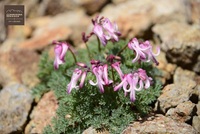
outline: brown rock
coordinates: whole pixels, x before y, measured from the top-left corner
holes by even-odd
[[[56,111],[58,107],[58,103],[54,94],[53,91],[51,91],[45,94],[44,95],[39,102],[32,112],[30,117],[31,119],[31,120],[27,126],[26,126],[25,130],[25,134],[36,133],[41,134],[45,126],[50,125],[51,123],[51,119],[56,115]]]
[[[182,85],[182,83],[178,83],[180,84],[172,84],[165,86],[161,95],[158,99],[157,104],[157,110],[162,112],[165,113],[171,108],[175,107],[181,103],[188,101],[193,98],[190,97],[198,96],[197,89],[194,87],[196,87],[196,83],[189,83],[190,86]]]
[[[198,0],[190,0],[191,12],[191,16],[192,22],[200,24],[200,1]]]
[[[200,116],[200,100],[196,106],[197,108],[197,115]]]
[[[32,103],[33,99],[32,97],[29,89],[23,85],[19,84],[16,84],[11,86],[3,88],[0,93],[0,132],[1,134],[16,133],[22,133],[22,131],[26,122],[28,117],[29,111],[31,108]]]
[[[37,31],[36,30],[37,34],[35,36],[28,40],[19,44],[21,45],[19,47],[23,49],[36,50],[45,48],[47,45],[52,44],[52,41],[55,40],[64,40],[68,37],[71,32],[67,27],[59,26],[55,28],[52,28],[52,29],[48,27],[44,28],[41,29],[43,30]]]
[[[33,19],[29,21],[29,24],[37,29],[33,32],[33,33],[32,37],[30,39],[19,44],[19,47],[25,49],[29,49],[34,50],[43,49],[52,43],[53,40],[73,40],[71,41],[75,44],[73,45],[78,45],[82,40],[81,34],[85,31],[90,21],[88,17],[85,14],[83,10],[76,10],[78,11],[73,11],[67,12],[60,14],[56,15],[56,16],[49,19],[50,18],[43,18],[43,22],[42,19],[40,22],[37,18],[35,21]]]
[[[179,104],[178,105],[176,108],[172,108],[167,111],[166,115],[171,117],[173,119],[179,121],[186,122],[190,120],[194,115],[196,111],[196,109],[195,104],[190,101],[187,101]]]
[[[102,15],[109,18],[114,21],[115,20],[119,26],[120,31],[122,31],[122,36],[132,38],[132,37],[137,35],[141,35],[154,24],[164,22],[168,20],[172,20],[185,21],[189,20],[188,17],[186,9],[185,0],[175,0],[177,1],[171,0],[166,1],[164,0],[159,0],[155,2],[150,0],[146,0],[140,1],[141,0],[136,0],[132,1],[130,0],[124,2],[117,5],[111,4],[107,6],[103,9]]]
[[[87,14],[93,14],[101,9],[105,4],[109,2],[109,0],[100,0],[96,1],[92,0],[76,0],[76,4],[80,5],[81,6],[86,10]]]
[[[200,116],[194,116],[192,122],[192,126],[196,129],[199,134],[200,132],[200,124],[199,126],[200,122]]]
[[[123,134],[147,134],[145,133],[159,134],[163,133],[170,134],[197,134],[198,132],[191,126],[185,123],[179,122],[176,121],[170,118],[166,117],[162,115],[155,115],[153,119],[152,116],[150,120],[138,121],[137,121],[132,124],[126,129],[124,130]]]
[[[0,53],[0,64],[1,62],[0,71],[0,83],[4,86],[9,85],[13,83],[22,83],[30,87],[33,87],[39,81],[36,75],[38,66],[39,57],[35,52],[28,50],[22,50],[12,49],[8,51],[5,51],[5,53],[2,49]]]
[[[166,58],[166,54],[162,51],[161,51],[158,57],[157,58],[157,59],[159,63],[160,64],[156,67],[162,71],[162,75],[161,78],[160,78],[163,84],[166,84],[166,80],[167,81],[172,79],[172,75],[174,74],[176,67],[176,65],[174,64],[168,63]]]
[[[193,83],[197,84],[196,83],[195,78],[196,74],[194,72],[187,70],[183,70],[182,68],[178,67],[175,72],[174,76],[173,80],[174,78],[174,83],[177,84],[175,83],[180,84],[181,82],[181,84],[193,87],[194,84]],[[188,85],[191,84],[193,85]]]
[[[153,31],[160,36],[163,42],[163,45],[162,43],[161,47],[164,52],[166,52],[167,59],[171,62],[175,63],[184,68],[191,69],[196,72],[199,72],[200,64],[200,44],[199,46],[200,40],[200,27],[196,25],[189,25],[185,23],[181,23],[176,21],[172,21],[164,24],[159,24],[153,27]]]

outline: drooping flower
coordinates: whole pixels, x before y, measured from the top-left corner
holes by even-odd
[[[71,76],[71,81],[70,82],[67,86],[67,93],[69,94],[73,88],[78,89],[79,86],[77,86],[77,83],[82,74],[82,70],[81,70],[77,68],[74,70],[72,77]]]
[[[113,23],[107,18],[97,16],[95,19],[92,19],[93,26],[94,26],[92,31],[87,37],[84,32],[83,34],[82,32],[82,40],[86,43],[91,36],[95,34],[97,36],[101,43],[102,44],[105,46],[109,40],[113,41],[114,42],[119,40],[119,37],[121,34],[118,29],[118,27],[116,23]]]
[[[114,21],[113,25],[110,20],[107,18],[106,18],[102,20],[102,26],[106,31],[108,33],[106,37],[107,37],[107,40],[117,41],[120,39],[118,37],[122,34],[118,31],[118,27],[116,23]]]
[[[116,62],[111,65],[111,66],[117,71],[119,75],[121,80],[123,79],[124,75],[120,68],[120,62]]]
[[[61,42],[55,42],[57,43],[53,43],[56,44],[54,48],[55,57],[54,64],[54,69],[58,69],[60,64],[63,64],[65,61],[64,57],[65,58],[66,51],[67,53],[68,47],[69,47],[67,43]]]
[[[146,41],[142,43],[139,43],[137,39],[135,38],[133,38],[128,44],[129,49],[134,50],[136,54],[136,57],[131,61],[134,63],[138,61],[148,62],[152,61],[157,65],[159,64],[155,57],[156,56],[158,56],[160,52],[160,48],[158,46],[157,51],[157,52],[155,55],[152,51],[152,47],[149,41]]]
[[[152,78],[147,76],[146,71],[140,68],[141,69],[138,69],[137,73],[140,79],[141,82],[142,80],[142,84],[143,82],[145,86],[144,87],[145,89],[149,88],[152,80]]]
[[[67,93],[70,93],[73,88],[78,89],[78,88],[82,88],[84,85],[85,80],[89,69],[84,63],[77,63],[78,66],[82,68],[81,69],[77,68],[75,69],[72,75],[70,83],[67,85]],[[80,82],[78,87],[77,85],[78,81],[80,78]]]
[[[102,26],[100,25],[96,22],[94,22],[94,24],[93,33],[96,34],[100,41],[104,46],[107,44],[107,40],[108,36],[107,38],[105,34],[104,34]]]
[[[108,74],[108,66],[107,64],[103,65],[100,65],[96,62],[97,63],[96,66],[94,61],[90,64],[92,64],[92,71],[93,73],[96,77],[96,83],[91,80],[90,79],[89,83],[94,86],[97,85],[98,85],[98,89],[99,88],[101,93],[105,92],[104,91],[104,85],[108,85],[112,83],[114,81],[110,80],[109,81]]]
[[[130,99],[132,102],[135,101],[135,91],[139,91],[142,90],[143,86],[143,83],[141,82],[139,82],[139,87],[137,86],[138,84],[138,75],[136,74],[128,73],[130,74],[125,74],[121,82],[121,83],[114,87],[114,91],[118,91],[122,86],[125,93],[125,96],[129,91],[130,93]],[[128,87],[130,88],[127,88]]]

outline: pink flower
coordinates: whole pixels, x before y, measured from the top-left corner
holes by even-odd
[[[63,64],[65,61],[64,57],[65,58],[66,51],[67,53],[68,47],[69,47],[67,43],[59,42],[57,42],[55,47],[54,48],[55,56],[54,65],[54,69],[58,69],[60,64]]]
[[[105,46],[107,43],[106,35],[103,33],[103,29],[101,25],[100,25],[96,22],[94,22],[94,24],[93,33],[96,34],[102,44]]]
[[[99,88],[101,93],[105,92],[104,91],[104,85],[108,85],[112,83],[113,81],[108,79],[108,69],[107,71],[108,67],[107,64],[103,65],[104,66],[100,65],[94,65],[93,63],[92,67],[92,71],[93,73],[96,77],[96,83],[95,83],[91,80],[90,79],[89,83],[94,86],[97,85],[98,85],[98,89]]]
[[[82,68],[83,69],[78,69],[77,67],[74,71],[72,76],[71,79],[70,83],[67,85],[67,93],[70,93],[73,88],[78,89],[78,88],[82,88],[84,85],[85,80],[87,75],[87,73],[89,69],[84,63],[77,63],[78,66]],[[80,82],[79,86],[77,86],[78,80],[81,79]]]
[[[125,74],[121,82],[121,83],[114,87],[114,91],[118,91],[122,86],[125,93],[125,96],[129,91],[130,93],[130,99],[132,102],[135,101],[135,91],[139,91],[142,90],[143,86],[143,84],[141,81],[139,84],[139,88],[137,88],[138,82],[139,78],[138,80],[138,75],[136,74],[128,73],[130,74]],[[130,88],[127,88],[128,87]]]
[[[104,18],[106,19],[102,20],[102,25],[103,27],[106,31],[108,33],[106,37],[107,37],[108,40],[117,41],[119,40],[118,36],[122,35],[121,34],[118,30],[118,27],[116,23],[114,23],[112,24],[110,20],[108,18]]]
[[[138,69],[137,73],[140,79],[140,81],[144,82],[145,86],[144,85],[145,89],[149,88],[152,80],[152,78],[147,76],[146,71],[140,68],[141,69]]]
[[[120,62],[116,62],[111,65],[116,71],[117,71],[119,75],[121,80],[123,79],[124,75],[121,70],[120,67]]]
[[[133,38],[128,44],[129,49],[134,50],[136,54],[136,57],[131,61],[134,63],[138,61],[149,62],[152,60],[156,65],[160,64],[158,62],[155,58],[155,56],[158,56],[160,52],[160,48],[158,46],[157,51],[157,52],[155,55],[152,51],[152,47],[149,41],[146,41],[142,43],[139,43],[137,39],[135,38]]]
[[[112,42],[117,41],[118,41],[121,34],[118,29],[118,27],[116,23],[111,23],[111,21],[107,18],[97,16],[94,20],[92,18],[92,22],[94,26],[92,31],[87,37],[84,32],[83,34],[82,32],[82,40],[86,43],[90,37],[94,34],[98,37],[102,45],[103,44],[105,46],[109,40],[114,41]]]
[[[71,79],[70,83],[67,85],[67,93],[69,94],[73,88],[78,89],[79,86],[77,86],[77,83],[82,74],[82,70],[76,68],[74,71],[72,76]]]

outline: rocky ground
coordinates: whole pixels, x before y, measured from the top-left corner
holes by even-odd
[[[200,133],[200,0],[158,0],[156,1],[150,0],[63,0],[57,1],[43,0],[5,0],[0,2],[0,14],[1,18],[0,33],[0,124],[0,133],[4,134],[11,133],[23,133],[27,134],[34,133],[41,133],[44,126],[50,123],[51,118],[55,115],[58,104],[53,93],[48,91],[37,104],[30,93],[31,88],[35,86],[39,81],[36,75],[38,68],[38,62],[42,51],[47,50],[52,54],[52,48],[51,44],[52,40],[66,40],[70,42],[77,48],[82,47],[81,32],[91,30],[91,19],[97,14],[105,16],[116,22],[122,34],[122,38],[128,38],[137,37],[150,40],[156,45],[160,45],[162,50],[158,59],[160,63],[158,67],[162,72],[162,77],[160,78],[164,85],[161,96],[158,98],[154,108],[154,112],[145,118],[137,121],[131,124],[124,130],[124,134],[149,133],[195,134]],[[3,6],[7,4],[21,4],[25,5],[26,11],[26,20],[24,26],[10,26],[6,27],[3,25],[4,17]],[[92,134],[97,133],[91,127],[84,132],[84,134]]]

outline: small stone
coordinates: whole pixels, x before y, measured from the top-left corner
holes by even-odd
[[[109,134],[109,132],[105,130],[105,131],[98,132],[94,129],[91,127],[89,127],[89,128],[85,130],[82,134]]]
[[[29,112],[30,111],[33,99],[32,97],[29,89],[23,85],[19,84],[16,84],[11,86],[3,88],[0,92],[0,132],[1,134],[14,133],[22,133],[22,131],[27,120]]]
[[[170,84],[164,87],[162,94],[160,96],[157,101],[157,110],[162,112],[165,113],[166,113],[168,109],[175,107],[179,104],[185,102],[185,101],[189,101],[192,96],[198,96],[197,92],[196,91],[195,85],[192,87],[182,86],[182,83],[178,83],[180,84]]]
[[[196,132],[200,133],[200,116],[195,116],[193,117],[192,126],[198,131]]]
[[[197,115],[200,116],[200,100],[197,105],[196,103],[197,111]]]
[[[128,127],[128,128],[124,130],[123,134],[140,134],[147,133],[158,134],[162,133],[171,134],[197,134],[198,132],[191,126],[185,123],[179,122],[176,121],[168,117],[166,117],[162,115],[155,115],[155,118],[151,119],[153,120],[145,121],[147,120],[141,121],[136,121]]]
[[[182,69],[182,68],[179,67],[175,70],[174,77],[173,79],[175,84],[180,84],[181,82],[182,86],[185,85],[192,88],[193,87],[198,84],[196,83],[195,78],[196,74],[194,72],[187,70]]]
[[[200,69],[200,44],[199,46],[200,40],[200,26],[198,25],[190,25],[186,23],[182,23],[175,21],[171,21],[163,24],[158,24],[153,27],[153,32],[154,32],[160,36],[163,43],[161,46],[162,50],[167,53],[166,54],[167,58],[169,62],[175,63],[183,68],[192,70],[196,72],[200,72],[199,67]]]
[[[194,115],[196,111],[196,109],[195,104],[190,101],[186,101],[186,102],[181,103],[175,108],[171,108],[167,111],[166,116],[168,116],[173,119],[178,121],[185,122],[189,121]]]
[[[56,115],[56,111],[58,107],[58,103],[54,94],[53,91],[51,91],[45,94],[44,95],[39,102],[32,112],[30,118],[31,116],[31,120],[27,126],[26,126],[25,130],[25,134],[29,134],[36,133],[41,134],[45,126],[50,125],[51,125],[51,121],[54,116]]]
[[[191,16],[192,22],[200,24],[200,1],[198,0],[190,0],[191,12]]]
[[[36,85],[39,81],[36,75],[37,75],[38,66],[39,56],[35,52],[28,50],[26,50],[12,49],[4,52],[1,48],[0,53],[0,64],[1,62],[0,71],[0,83],[4,86],[8,85],[12,85],[14,83],[22,83],[28,86],[28,87],[32,87]]]

